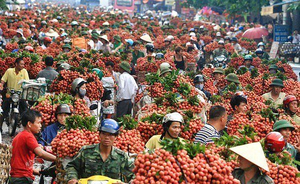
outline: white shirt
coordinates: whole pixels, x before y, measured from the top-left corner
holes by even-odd
[[[134,100],[135,95],[138,89],[136,82],[132,76],[126,72],[125,72],[121,74],[119,78],[118,88],[117,95],[117,101],[120,101],[129,99]]]
[[[237,44],[232,44],[235,50],[238,52],[242,51],[242,49],[239,43],[235,43]]]
[[[96,44],[93,40],[89,40],[88,45],[90,45],[91,49],[92,50],[97,50],[97,51],[101,49],[102,45],[103,45],[102,42],[98,41]]]
[[[300,42],[300,34],[296,34],[298,35],[293,35],[293,39],[292,43],[299,44]]]

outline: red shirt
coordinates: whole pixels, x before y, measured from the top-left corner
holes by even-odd
[[[16,178],[23,177],[28,177],[33,179],[34,180],[33,170],[34,158],[35,158],[34,149],[38,147],[39,146],[37,141],[33,134],[25,130],[21,132],[13,139],[12,146],[13,146],[12,151],[12,156],[10,164],[11,164],[11,171],[10,173],[12,177],[18,177]]]

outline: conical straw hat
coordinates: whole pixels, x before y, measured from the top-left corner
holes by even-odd
[[[241,156],[252,163],[263,169],[267,171],[269,171],[268,165],[264,154],[263,149],[259,141],[254,143],[252,143],[234,147],[230,148],[230,150]]]
[[[146,42],[152,43],[152,41],[149,35],[147,34],[146,34],[142,36],[141,35],[140,39]]]

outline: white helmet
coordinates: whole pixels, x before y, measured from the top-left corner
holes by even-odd
[[[197,35],[193,32],[191,32],[190,35],[191,37],[195,37]]]
[[[183,119],[182,115],[177,112],[173,112],[173,113],[166,114],[163,119],[163,125],[166,124],[166,123],[171,121],[172,122],[180,122],[182,124],[184,123],[184,119]]]
[[[169,36],[168,34],[167,39],[171,41],[174,40],[174,36],[170,35]]]

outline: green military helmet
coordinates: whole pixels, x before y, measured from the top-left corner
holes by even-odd
[[[87,81],[82,78],[77,78],[72,82],[71,87],[71,91],[72,93],[76,93],[77,92],[77,88],[81,87],[83,84],[87,83]]]
[[[213,73],[213,74],[217,73],[224,74],[224,70],[221,68],[216,68]]]
[[[120,36],[116,35],[112,38],[116,41],[119,41],[120,43],[121,39]]]
[[[244,60],[252,60],[253,59],[252,55],[248,55],[250,54],[244,56]]]
[[[271,66],[270,64],[269,70],[274,69],[274,70],[278,70],[278,66],[274,64],[272,64]]]
[[[277,78],[278,79],[274,79],[270,85],[271,86],[278,86],[283,88],[284,86],[284,85],[282,80]]]
[[[87,35],[89,34],[85,31],[82,31],[81,34],[82,36]]]
[[[98,34],[97,31],[98,30],[93,29],[95,30],[92,30],[91,34],[95,34],[94,33]]]
[[[99,38],[99,34],[96,33],[92,33],[92,38],[94,39],[98,39]]]
[[[131,71],[131,67],[129,63],[125,61],[124,61],[120,63],[119,66],[121,68],[127,72],[130,73]]]
[[[104,27],[103,32],[110,31],[110,29],[109,28],[105,28]]]
[[[70,44],[64,44],[62,48],[64,49],[67,48],[71,50],[72,48]]]
[[[237,75],[233,73],[229,73],[231,74],[228,74],[225,78],[227,81],[236,83],[240,84],[239,80]]]
[[[169,72],[173,71],[171,69],[171,65],[169,63],[165,62],[161,64],[160,65],[160,75],[162,75],[168,72]]]
[[[132,30],[132,28],[129,24],[128,26],[127,24],[126,29],[131,30]]]
[[[93,72],[95,72],[99,78],[101,80],[104,75],[104,74],[101,70],[97,68],[93,68],[92,71]]]
[[[295,128],[289,121],[285,120],[280,120],[278,121],[275,123],[274,123],[273,127],[273,131],[278,131],[283,128],[288,128],[292,129],[292,132]]]
[[[57,66],[57,70],[58,72],[62,70],[69,70],[71,67],[72,66],[67,63],[64,62],[62,63]]]

